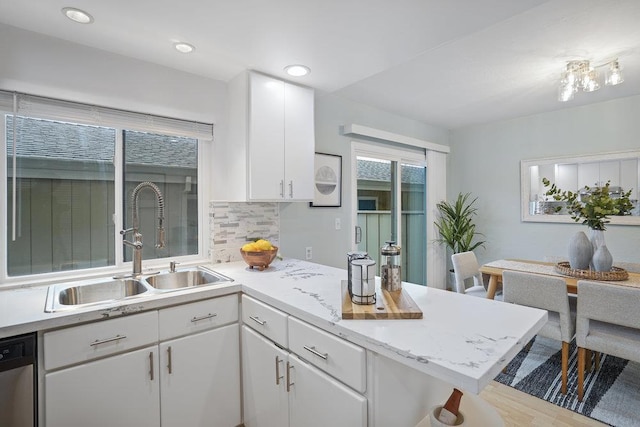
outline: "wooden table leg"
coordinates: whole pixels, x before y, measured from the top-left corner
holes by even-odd
[[[485,296],[489,299],[494,299],[497,290],[498,282],[498,276],[493,274],[491,274],[489,280],[487,291],[487,296]]]

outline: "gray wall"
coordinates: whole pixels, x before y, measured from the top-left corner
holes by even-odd
[[[353,232],[353,228],[350,223],[351,219],[351,143],[355,138],[341,135],[339,126],[354,123],[428,141],[436,144],[449,145],[449,132],[445,129],[411,120],[335,96],[316,93],[315,110],[315,118],[316,152],[341,155],[343,175],[342,180],[342,204],[341,208],[309,207],[308,203],[282,203],[280,208],[281,246],[283,255],[304,259],[306,246],[313,247],[313,262],[344,268],[346,264],[346,252],[350,251]],[[336,231],[334,224],[335,218],[341,218],[342,230]]]
[[[478,227],[487,239],[486,250],[481,249],[476,252],[481,262],[504,258],[541,259],[546,255],[566,256],[569,238],[577,231],[589,232],[587,227],[580,224],[526,223],[520,221],[520,160],[560,156],[592,154],[614,151],[640,149],[640,95],[611,101],[461,129],[452,132],[450,163],[448,175],[448,197],[453,198],[460,192],[471,192],[478,197]],[[640,262],[640,254],[637,248],[640,243],[640,226],[610,226],[606,230],[606,241],[615,261],[631,261]]]
[[[178,118],[214,123],[214,144],[223,143],[226,137],[227,84],[223,82],[175,70],[0,24],[0,89],[12,90],[38,95]],[[281,253],[285,256],[304,258],[306,246],[313,246],[313,261],[343,268],[346,251],[350,250],[350,155],[350,137],[340,136],[339,127],[347,123],[356,123],[444,145],[448,144],[448,131],[325,94],[316,93],[316,151],[343,155],[343,191],[341,208],[309,208],[308,203],[280,203]],[[215,180],[225,180],[214,166],[210,172]],[[337,216],[342,220],[342,230],[334,231],[334,221]]]
[[[313,246],[314,261],[340,267],[344,265],[345,252],[350,249],[351,226],[350,161],[350,138],[340,135],[340,126],[351,122],[452,146],[448,171],[448,194],[451,199],[460,191],[470,191],[479,197],[478,227],[488,237],[487,249],[477,251],[481,262],[506,257],[541,258],[545,255],[564,255],[569,236],[586,227],[575,224],[521,223],[519,208],[519,161],[525,159],[637,149],[640,132],[640,96],[467,128],[451,132],[318,92],[316,96],[316,151],[343,155],[342,208],[311,208],[305,203],[284,203],[280,205],[281,245],[283,255],[303,258],[305,246]],[[197,76],[6,26],[0,26],[0,88],[151,113],[215,123],[216,140],[224,141],[226,120],[226,83]],[[608,246],[615,259],[622,261],[640,261],[635,249],[640,241],[640,227],[610,226],[607,235]],[[342,230],[334,230],[334,218],[341,218]]]
[[[139,112],[216,124],[225,120],[226,83],[175,70],[54,38],[0,24],[0,89],[12,90],[25,93]],[[216,128],[216,136],[222,129]],[[167,54],[173,53],[168,47]]]

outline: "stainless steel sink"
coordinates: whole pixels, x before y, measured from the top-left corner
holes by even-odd
[[[142,281],[134,279],[102,279],[90,280],[49,286],[45,311],[52,312],[94,304],[123,300],[143,294],[150,290]]]
[[[118,302],[142,296],[155,294],[192,287],[220,284],[234,280],[221,274],[203,267],[195,267],[179,271],[169,271],[133,277],[121,277],[94,279],[51,285],[48,289],[45,312],[55,312],[63,310],[70,310],[87,306]]]
[[[143,277],[146,283],[155,289],[164,291],[182,289],[184,288],[208,285],[231,281],[233,280],[219,273],[210,270],[196,269],[171,272],[165,272]]]

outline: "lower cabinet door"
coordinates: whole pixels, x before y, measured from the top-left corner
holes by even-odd
[[[289,355],[289,372],[290,390],[289,394],[290,412],[290,427],[323,427],[327,426],[338,427],[367,427],[367,402],[366,398],[294,355]]]
[[[244,419],[244,427],[285,427],[289,425],[288,400],[286,385],[286,371],[289,354],[275,345],[269,340],[260,335],[247,326],[242,326],[243,391]]]
[[[160,426],[158,362],[158,349],[156,345],[147,348],[60,370],[45,375],[45,417],[44,424],[48,427],[61,427],[90,426],[94,427],[131,426]]]
[[[183,426],[195,427],[200,426],[227,427],[241,425],[241,409],[239,337],[239,327],[237,323],[227,326],[169,341],[160,344],[161,412],[162,427]]]

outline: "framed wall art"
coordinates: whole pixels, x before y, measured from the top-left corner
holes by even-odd
[[[314,168],[314,199],[310,204],[311,207],[341,207],[341,202],[342,161],[342,156],[322,153],[315,153]]]

